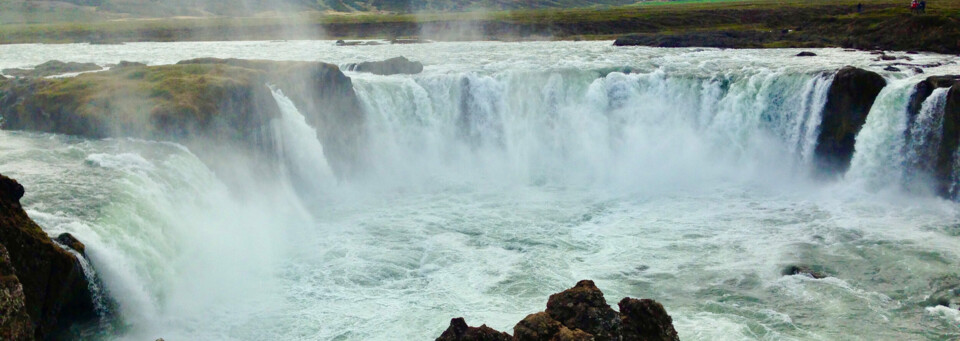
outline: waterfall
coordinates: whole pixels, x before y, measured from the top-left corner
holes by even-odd
[[[748,173],[757,174],[791,172],[789,165],[806,165],[810,158],[831,77],[820,74],[787,74],[771,71],[742,74],[692,75],[669,75],[662,70],[644,73],[601,72],[580,70],[561,70],[548,72],[515,71],[487,74],[474,72],[418,77],[363,77],[355,80],[355,88],[369,116],[368,126],[377,181],[391,181],[407,187],[415,183],[433,185],[438,178],[456,182],[498,179],[497,183],[568,184],[620,184],[644,182],[650,186],[657,182],[679,184],[708,182],[718,177],[741,177]]]
[[[950,88],[937,88],[923,102],[919,111],[908,129],[907,134],[909,138],[906,142],[902,153],[905,160],[903,171],[904,183],[907,189],[913,189],[922,188],[929,191],[931,178],[936,162],[943,132],[942,126],[947,94]]]
[[[323,146],[317,137],[316,129],[306,124],[306,119],[291,100],[283,94],[281,90],[271,85],[268,85],[277,104],[280,108],[281,116],[275,119],[271,123],[281,172],[294,183],[296,189],[306,186],[311,194],[316,195],[331,187],[333,183],[334,176],[324,155]]]

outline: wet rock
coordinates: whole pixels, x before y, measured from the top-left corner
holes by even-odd
[[[800,57],[804,57],[817,56],[815,53],[807,51],[804,51],[799,53],[795,56]]]
[[[607,304],[602,292],[596,287],[593,281],[583,279],[572,288],[557,294],[551,295],[548,301],[546,312],[553,318],[569,328],[580,329],[594,336],[598,341],[609,340],[617,340],[620,334],[621,324],[619,314],[611,308]]]
[[[402,56],[381,61],[356,63],[347,65],[346,69],[350,71],[365,72],[381,75],[408,74],[416,74],[422,72],[424,66],[419,62],[411,61]]]
[[[838,71],[828,91],[826,103],[823,110],[820,132],[815,149],[814,158],[820,176],[836,177],[843,174],[849,167],[854,151],[855,139],[866,120],[869,112],[877,96],[886,83],[883,77],[876,73],[849,66]]]
[[[656,340],[671,341],[679,341],[678,334],[673,325],[671,317],[660,303],[650,299],[641,299],[625,298],[619,302],[622,330],[622,340],[643,340],[652,341]]]
[[[913,54],[915,55],[920,53],[917,51],[906,51],[907,54]]]
[[[55,60],[52,60],[36,66],[32,69],[24,69],[14,68],[2,70],[2,73],[16,77],[44,77],[69,73],[75,72],[92,71],[101,70],[101,67],[94,63],[63,62]]]
[[[924,72],[922,68],[916,67],[912,69],[914,70],[913,71],[918,74],[923,74]]]
[[[24,192],[23,187],[14,180],[0,174],[0,239],[8,252],[10,263],[22,287],[26,312],[33,324],[32,335],[37,339],[46,339],[69,327],[73,323],[87,321],[97,317],[88,281],[77,258],[54,243],[40,227],[28,217],[19,202]]]
[[[788,267],[783,270],[782,274],[786,276],[793,275],[805,275],[816,279],[820,279],[825,278],[830,276],[824,272],[816,267],[813,267],[805,265],[793,265]]]
[[[514,339],[523,341],[549,340],[562,329],[566,328],[559,322],[553,319],[550,315],[545,312],[539,312],[534,314],[530,314],[514,326]]]
[[[435,340],[440,341],[508,341],[513,339],[509,334],[497,331],[485,325],[478,327],[469,327],[463,318],[453,318],[450,323],[450,326]]]
[[[888,66],[883,69],[884,71],[897,72],[901,71],[900,69],[893,66]]]
[[[883,54],[879,57],[880,60],[887,61],[896,60],[897,58],[897,57],[889,55]]]
[[[77,239],[70,233],[62,233],[55,239],[60,243],[76,251],[82,255],[85,255],[85,245]]]
[[[34,336],[34,329],[32,321],[26,311],[26,304],[22,286],[16,276],[9,254],[4,246],[0,243],[0,339],[5,340],[17,341],[24,340],[33,340]]]

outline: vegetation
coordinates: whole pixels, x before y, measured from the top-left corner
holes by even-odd
[[[131,41],[230,40],[264,39],[377,38],[419,37],[429,39],[493,39],[510,40],[533,39],[611,39],[627,34],[636,34],[644,45],[672,46],[672,41],[705,41],[705,46],[766,47],[845,46],[849,47],[911,49],[951,53],[960,52],[960,0],[930,0],[926,15],[911,14],[906,0],[783,0],[713,0],[658,2],[644,2],[617,7],[563,8],[564,4],[582,5],[579,0],[551,1],[557,7],[508,10],[444,12],[419,11],[334,13],[315,10],[294,15],[289,12],[262,12],[253,16],[233,17],[209,15],[186,18],[172,17],[157,19],[133,17],[128,13],[103,12],[100,19],[87,21],[86,15],[53,15],[52,20],[0,25],[0,43],[57,42],[109,43]],[[389,8],[386,1],[371,0],[372,9]],[[710,44],[714,36],[725,37],[725,44]],[[536,0],[531,7],[545,7],[548,0]],[[856,12],[856,5],[862,2],[864,7],[861,13]],[[619,1],[611,0],[599,3],[614,4]],[[100,0],[107,4],[118,4],[108,0]]]

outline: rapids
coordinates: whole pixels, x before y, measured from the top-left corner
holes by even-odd
[[[653,298],[664,304],[683,340],[951,339],[960,337],[960,312],[925,305],[929,294],[960,283],[960,206],[932,195],[929,180],[909,176],[923,155],[910,155],[908,146],[939,143],[930,131],[946,93],[935,91],[911,126],[905,114],[913,84],[929,75],[957,72],[956,57],[932,54],[913,55],[914,63],[946,63],[923,74],[881,72],[888,80],[857,139],[851,170],[836,182],[811,178],[812,155],[827,91],[835,71],[846,64],[880,71],[874,55],[816,48],[817,57],[793,57],[799,50],[754,50],[615,48],[608,42],[488,42],[339,47],[328,41],[203,42],[0,46],[0,68],[30,66],[52,59],[105,64],[128,60],[162,65],[197,57],[316,60],[339,64],[403,56],[425,63],[422,75],[385,76],[348,72],[367,116],[369,166],[351,179],[335,179],[315,133],[282,89],[270,87],[283,115],[272,122],[280,172],[269,179],[244,173],[243,158],[237,158],[236,174],[217,174],[185,146],[169,143],[128,139],[93,140],[41,133],[0,131],[0,172],[24,183],[27,212],[52,235],[69,231],[84,243],[116,318],[77,332],[86,338],[108,340],[420,340],[436,338],[453,317],[507,331],[527,314],[542,309],[548,295],[592,278],[612,302],[624,296]],[[831,277],[820,279],[780,273],[791,264],[821,265]]]

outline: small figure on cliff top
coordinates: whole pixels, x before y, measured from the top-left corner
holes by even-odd
[[[912,0],[911,3],[910,8],[912,13],[918,13],[918,0]]]
[[[925,14],[926,1],[924,0],[920,0],[919,5],[919,11],[921,14]]]
[[[857,13],[862,13],[863,7],[862,3],[858,3],[857,6]]]

